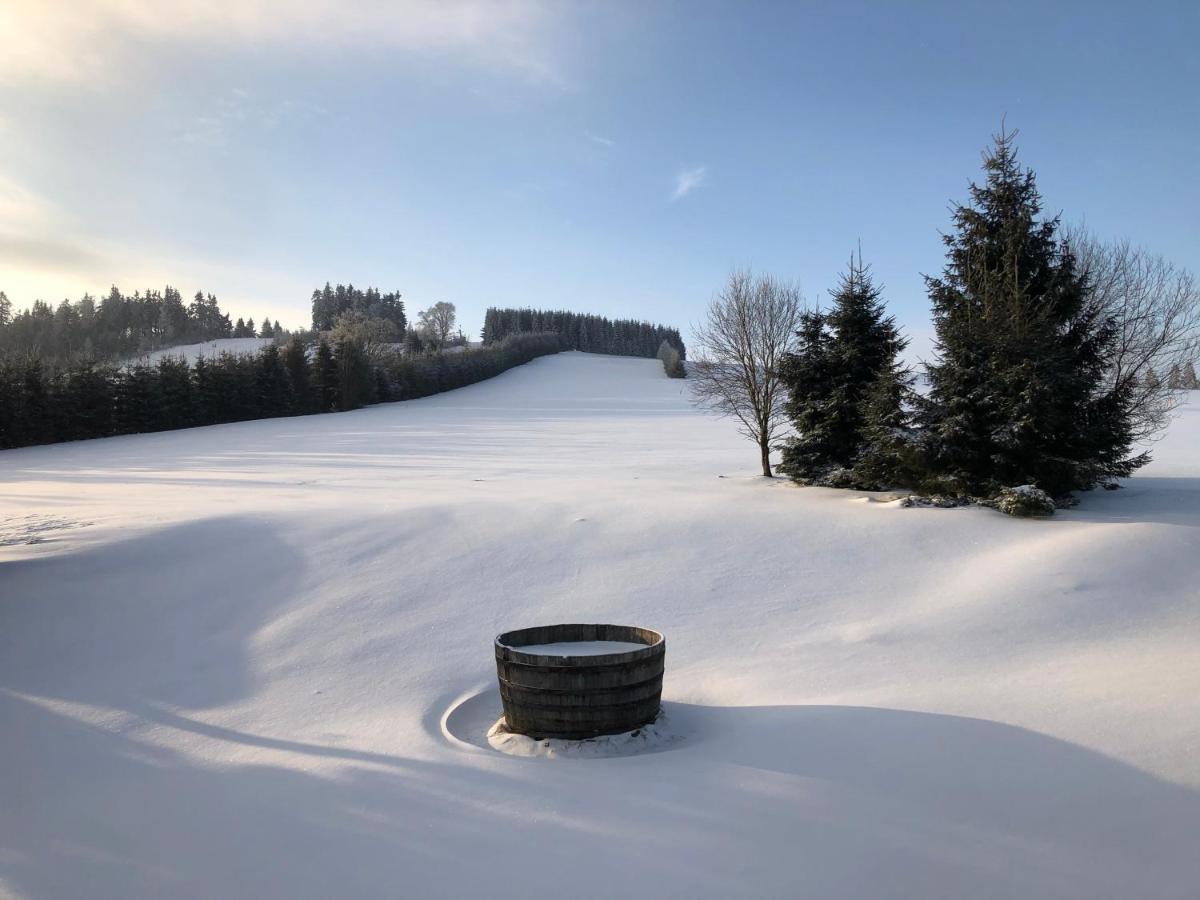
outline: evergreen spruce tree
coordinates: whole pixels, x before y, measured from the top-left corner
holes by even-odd
[[[1114,321],[1102,317],[1068,247],[1057,241],[1058,219],[1040,220],[1041,202],[1032,171],[1019,169],[1011,135],[1001,133],[985,157],[986,183],[971,186],[971,204],[954,209],[954,230],[944,237],[949,257],[941,278],[926,278],[937,338],[937,361],[929,367],[930,392],[920,410],[925,456],[925,490],[992,498],[1002,487],[1033,484],[1055,497],[1129,474],[1146,460],[1145,456],[1130,456],[1129,397],[1120,391],[1101,396],[1105,365],[1116,341]]]
[[[197,424],[202,425],[213,424],[219,422],[217,404],[213,395],[214,389],[209,363],[204,356],[200,355],[196,360],[192,369],[192,375],[195,418]]]
[[[29,359],[25,364],[22,372],[18,430],[22,435],[24,444],[39,444],[52,442],[54,438],[54,426],[49,391],[49,378],[40,361],[35,359]]]
[[[1198,378],[1194,362],[1188,361],[1184,367],[1182,377],[1182,386],[1186,389],[1200,389],[1200,378]]]
[[[901,384],[907,376],[897,367],[896,358],[905,345],[893,318],[886,315],[879,290],[860,257],[852,258],[833,295],[829,313],[807,313],[801,323],[799,350],[787,358],[780,372],[789,391],[788,411],[798,435],[783,447],[780,471],[803,483],[821,483],[836,486],[866,486],[854,471],[863,447],[869,407],[875,428],[900,416]],[[875,487],[884,474],[878,470],[883,457],[877,457],[870,484]],[[878,391],[873,390],[881,376],[887,376],[888,385]],[[889,397],[895,400],[895,409],[883,408]]]
[[[127,369],[123,372],[118,386],[116,416],[118,432],[124,434],[146,433],[160,430],[160,412],[158,406],[158,395],[155,371],[146,365],[138,364]]]
[[[293,335],[284,346],[282,354],[283,364],[287,372],[293,400],[293,410],[298,413],[310,413],[316,408],[306,347],[299,337]]]
[[[356,409],[372,401],[375,385],[369,362],[361,344],[352,338],[344,338],[338,342],[335,352],[339,393],[336,408],[342,411]]]
[[[263,320],[258,336],[265,339],[270,338],[274,338],[274,328],[269,317]]]
[[[874,490],[911,486],[921,478],[919,438],[912,424],[913,395],[910,374],[895,362],[883,370],[872,385],[862,405],[863,420],[860,445],[853,467],[854,479],[858,487]]]
[[[317,404],[317,412],[329,412],[337,409],[340,397],[337,362],[328,343],[322,339],[318,344],[312,374]]]
[[[158,421],[156,425],[157,429],[172,429],[189,427],[196,424],[196,407],[194,393],[194,386],[188,364],[183,359],[167,356],[159,361],[157,368]]]
[[[104,437],[113,433],[114,421],[116,372],[110,368],[103,369],[95,367],[93,363],[86,361],[77,365],[71,375],[71,387],[74,392],[79,434],[84,438]]]
[[[257,358],[256,384],[257,402],[261,415],[269,417],[290,415],[295,407],[290,375],[279,352],[279,348],[273,344],[269,344],[261,350]]]
[[[785,411],[797,432],[796,436],[783,445],[778,471],[802,483],[810,483],[829,471],[835,450],[835,443],[828,424],[832,417],[830,411],[834,377],[830,336],[824,315],[819,311],[809,311],[802,314],[796,352],[785,357],[780,367],[780,379],[789,391]]]

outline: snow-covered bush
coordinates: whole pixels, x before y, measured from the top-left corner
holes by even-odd
[[[663,364],[666,374],[672,378],[683,378],[687,376],[679,350],[664,339],[660,345],[656,355]]]
[[[1026,485],[1004,488],[995,496],[995,509],[1008,515],[1020,517],[1041,517],[1053,515],[1056,508],[1054,500],[1044,491],[1033,485]]]

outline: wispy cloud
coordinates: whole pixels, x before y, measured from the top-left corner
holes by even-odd
[[[0,81],[46,80],[99,85],[131,75],[129,61],[138,59],[136,49],[149,45],[293,46],[299,49],[324,48],[360,52],[365,48],[396,48],[419,54],[456,54],[467,62],[509,69],[530,80],[566,86],[552,38],[555,11],[543,0],[398,0],[386,3],[352,0],[188,0],[76,0],[64,4],[39,0],[6,0],[0,4]]]
[[[611,148],[615,146],[615,141],[589,132],[587,132],[586,137],[592,142],[602,146]]]
[[[675,187],[671,199],[676,201],[681,199],[706,183],[707,179],[707,167],[702,165],[681,170],[675,177]]]
[[[234,88],[227,95],[218,97],[204,113],[185,120],[177,129],[176,140],[211,150],[223,150],[227,148],[231,132],[244,129],[248,126],[261,129],[272,129],[286,122],[310,120],[328,115],[328,110],[322,106],[305,101],[288,99],[278,100],[260,98],[244,88]]]

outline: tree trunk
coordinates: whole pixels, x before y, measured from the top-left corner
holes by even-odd
[[[772,477],[772,472],[769,457],[770,450],[769,445],[765,442],[760,442],[762,473],[764,477]]]

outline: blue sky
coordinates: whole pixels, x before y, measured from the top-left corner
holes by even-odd
[[[927,339],[927,304],[920,275],[942,266],[939,231],[979,170],[979,153],[1006,115],[1026,163],[1036,169],[1048,208],[1107,237],[1126,237],[1194,270],[1200,261],[1200,3],[942,3],[377,3],[82,0],[67,4],[9,2],[0,6],[0,286],[17,304],[165,284],[215,292],[233,313],[306,325],[310,290],[327,280],[400,289],[412,309],[448,299],[473,333],[490,303],[562,307],[690,325],[733,265],[798,279],[809,301],[821,301],[858,241],[919,352]]]

